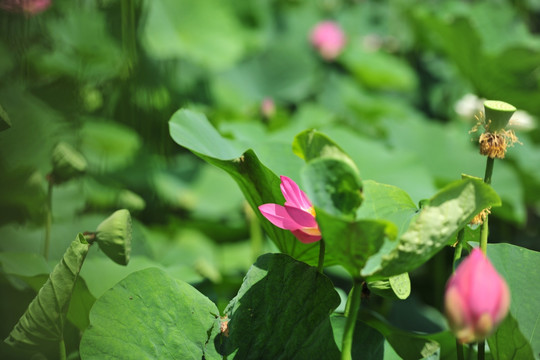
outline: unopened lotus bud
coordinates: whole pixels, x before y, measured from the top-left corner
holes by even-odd
[[[485,120],[488,125],[490,132],[494,133],[499,131],[505,128],[508,124],[513,114],[516,110],[515,106],[502,101],[488,100],[484,102],[485,116]]]
[[[458,267],[447,283],[445,295],[445,312],[451,328],[458,340],[462,343],[468,343],[480,341],[484,339],[494,332],[497,327],[508,313],[510,302],[510,293],[506,282],[497,272],[489,260],[480,249],[474,249],[471,253]]]
[[[54,149],[52,155],[52,161],[53,169],[51,174],[52,180],[57,184],[65,182],[81,175],[86,171],[87,165],[86,159],[76,150],[69,144],[61,142]]]
[[[275,115],[276,111],[276,107],[274,102],[272,98],[266,98],[262,101],[261,106],[261,112],[264,117],[268,119],[271,118]]]
[[[103,252],[110,258],[117,263],[123,265],[127,265],[129,261],[131,246],[132,230],[131,217],[129,211],[125,209],[122,209],[115,212],[98,226],[96,234],[96,241]]]
[[[340,26],[335,22],[331,21],[324,21],[317,24],[311,33],[310,38],[311,43],[317,50],[320,54],[322,58],[328,61],[332,61],[341,54],[346,42],[346,38],[344,33]]]

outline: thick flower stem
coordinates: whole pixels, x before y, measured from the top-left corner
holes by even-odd
[[[482,224],[480,235],[480,248],[485,255],[487,255],[488,231],[489,233],[488,224],[488,217],[487,215]],[[488,156],[487,159],[484,180],[485,184],[491,184],[492,177],[494,164],[494,159]],[[478,342],[478,355],[477,360],[484,360],[485,356],[484,354],[485,344],[485,340]]]
[[[454,253],[453,264],[453,271],[455,271],[457,266],[457,262],[461,257],[463,245],[465,229],[464,231],[464,228],[458,232],[457,237],[457,242]],[[456,346],[457,360],[464,360],[463,346],[456,338]]]
[[[353,286],[349,294],[346,306],[345,315],[347,319],[344,332],[342,343],[342,347],[341,360],[352,360],[352,350],[353,336],[357,318],[358,313],[360,306],[361,300],[362,286],[362,282],[358,279],[354,279]]]
[[[322,273],[323,272],[324,264],[325,250],[325,246],[324,239],[321,239],[319,242],[319,254],[318,265],[317,269],[319,273]]]

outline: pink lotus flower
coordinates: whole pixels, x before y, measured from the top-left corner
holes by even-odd
[[[261,104],[261,111],[262,115],[266,118],[270,118],[274,116],[276,111],[276,107],[274,102],[272,98],[268,97],[264,98]]]
[[[345,44],[346,40],[344,32],[338,24],[332,21],[324,21],[319,23],[318,23],[312,31],[310,37],[311,44],[315,47],[324,59],[328,61],[334,60],[341,52]]]
[[[286,201],[284,206],[270,203],[259,206],[259,210],[271,223],[280,228],[291,231],[296,238],[303,243],[312,243],[321,240],[321,233],[315,218],[315,210],[308,198],[293,180],[285,176],[280,176],[281,182],[280,187]]]
[[[42,12],[48,8],[51,4],[51,0],[0,0],[0,8],[8,11],[15,12],[21,12],[26,13],[32,15]]]
[[[461,343],[467,343],[483,340],[493,332],[505,317],[509,309],[510,301],[510,295],[508,287],[505,281],[497,272],[489,260],[480,249],[474,249],[471,253],[459,266],[447,283],[445,297],[445,310],[451,329]]]

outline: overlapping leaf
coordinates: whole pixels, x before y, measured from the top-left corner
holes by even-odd
[[[46,282],[5,341],[12,346],[40,350],[42,346],[48,347],[62,339],[65,319],[78,275],[90,246],[82,234],[78,234],[77,238],[72,242],[61,261],[55,268]]]
[[[173,279],[157,268],[150,268],[131,274],[97,300],[90,314],[90,326],[84,334],[81,342],[80,351],[82,359],[102,359],[106,358],[123,359],[130,359],[135,356],[140,359],[168,358],[173,359],[221,359],[210,339],[219,332],[218,308],[208,298],[186,283]]]
[[[278,176],[260,162],[257,156],[252,150],[242,149],[240,145],[224,138],[213,128],[204,115],[188,110],[180,110],[174,114],[169,123],[171,136],[178,144],[187,148],[208,162],[226,171],[236,181],[261,223],[266,232],[276,244],[279,250],[298,259],[312,264],[316,263],[318,256],[318,244],[302,244],[288,231],[277,228],[267,221],[258,210],[258,206],[267,203],[273,203],[284,204],[284,199],[279,187],[280,180]]]
[[[268,254],[260,257],[247,274],[239,293],[230,303],[225,312],[228,317],[228,336],[221,337],[223,342],[222,353],[226,356],[233,354],[235,359],[272,359],[276,358],[299,359],[340,359],[340,354],[332,333],[330,314],[339,304],[339,298],[329,278],[318,272],[314,267],[310,267],[283,254]]]

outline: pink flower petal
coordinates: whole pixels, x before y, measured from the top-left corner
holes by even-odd
[[[280,176],[281,182],[280,187],[286,201],[285,204],[287,206],[299,208],[303,210],[308,211],[313,207],[311,203],[305,194],[298,186],[294,181],[289,178],[285,176]]]
[[[300,209],[286,205],[285,204],[285,209],[292,220],[298,224],[305,228],[317,228],[318,225],[313,215],[310,213]]]
[[[259,206],[259,209],[264,216],[274,225],[280,228],[287,230],[299,230],[302,226],[298,224],[293,220],[292,220],[284,206],[269,203]]]
[[[319,235],[310,235],[306,233],[301,230],[294,230],[296,231],[292,231],[293,235],[301,242],[307,244],[319,241],[322,237]]]

